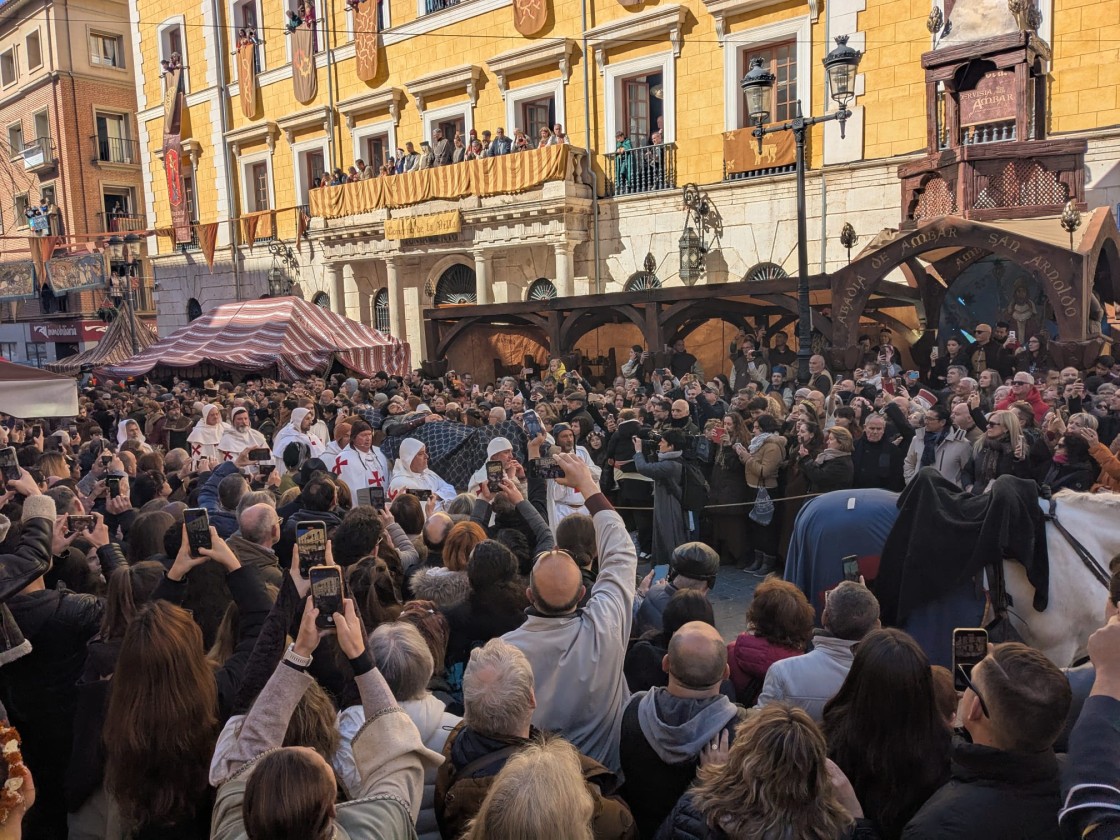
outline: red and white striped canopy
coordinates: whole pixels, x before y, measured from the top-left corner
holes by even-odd
[[[408,372],[410,361],[409,344],[294,296],[254,300],[218,306],[126,361],[102,368],[99,373],[112,379],[145,375],[155,367],[179,369],[208,364],[218,368],[249,372],[275,370],[280,377],[291,380],[326,371],[334,359],[360,375],[370,376],[380,370],[401,374]]]

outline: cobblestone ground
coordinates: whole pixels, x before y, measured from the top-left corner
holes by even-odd
[[[713,606],[717,628],[727,641],[733,641],[745,628],[745,615],[747,607],[752,599],[755,587],[763,580],[755,575],[750,575],[731,566],[723,566],[719,573],[716,585],[709,598]],[[649,570],[648,564],[640,563],[638,567],[638,577],[639,581]]]

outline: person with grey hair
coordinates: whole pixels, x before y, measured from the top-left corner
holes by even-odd
[[[824,706],[839,691],[852,665],[855,646],[870,632],[881,627],[879,604],[874,594],[861,583],[844,581],[825,595],[825,607],[821,617],[823,628],[814,632],[813,649],[810,653],[792,657],[773,663],[767,672],[756,709],[775,702],[783,702],[803,708],[816,722],[822,722]]]
[[[461,722],[461,718],[447,712],[442,702],[427,690],[434,670],[433,658],[428,644],[412,624],[399,621],[379,625],[368,638],[368,649],[399,706],[416,725],[426,748],[441,753],[449,733]],[[332,763],[344,787],[351,793],[360,789],[359,771],[353,752],[353,741],[367,719],[362,705],[353,705],[339,712],[337,720],[341,741]],[[426,768],[422,803],[416,825],[418,840],[440,840],[441,835],[435,812],[436,766]]]
[[[239,518],[242,512],[249,507],[260,504],[264,504],[277,508],[275,495],[271,491],[265,490],[248,491],[239,501],[236,512]]]
[[[463,676],[464,718],[448,735],[443,749],[444,761],[437,773],[435,797],[437,820],[443,837],[459,837],[479,810],[492,784],[510,757],[540,738],[541,734],[531,723],[537,704],[533,672],[529,659],[514,645],[497,638],[473,650]],[[589,791],[596,803],[594,826],[595,838],[634,837],[634,821],[627,806],[618,799],[608,798],[614,791],[616,779],[605,767],[585,755],[580,754],[581,769]]]
[[[488,417],[488,425],[498,425],[504,422],[507,418],[507,414],[505,408],[500,406],[491,407]]]
[[[267,583],[280,586],[283,580],[283,572],[280,567],[274,548],[280,537],[280,521],[274,505],[266,503],[258,503],[245,508],[238,513],[238,531],[226,541],[229,546],[243,566],[253,566],[257,567],[263,580]]]

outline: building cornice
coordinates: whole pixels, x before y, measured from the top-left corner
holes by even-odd
[[[682,5],[672,5],[631,17],[624,17],[587,30],[585,34],[593,49],[600,74],[604,74],[607,62],[606,51],[636,42],[652,40],[663,35],[668,35],[675,57],[679,58],[683,41],[683,26],[688,15],[688,9]]]
[[[303,129],[314,128],[321,126],[324,132],[330,131],[331,111],[327,105],[314,108],[303,110],[279,119],[275,122],[283,132],[289,145],[293,143],[295,132]]]
[[[405,83],[406,87],[415,100],[421,115],[426,109],[426,99],[436,94],[464,90],[471,102],[472,107],[477,103],[478,93],[478,82],[481,76],[481,66],[470,64],[436,72]]]
[[[497,79],[498,86],[504,98],[508,88],[508,77],[516,73],[551,66],[555,66],[559,68],[563,82],[567,85],[571,74],[571,58],[576,46],[574,39],[560,38],[536,43],[495,56],[487,61],[488,66]]]
[[[395,125],[399,125],[401,105],[405,98],[405,92],[399,87],[387,87],[372,93],[364,94],[339,101],[337,107],[340,114],[345,118],[348,128],[353,129],[357,117],[378,111],[388,111],[392,118]]]
[[[262,140],[266,141],[270,153],[275,151],[275,143],[279,133],[278,125],[275,121],[267,120],[261,122],[248,125],[226,132],[224,138],[229,144],[235,156],[239,156],[241,147]]]

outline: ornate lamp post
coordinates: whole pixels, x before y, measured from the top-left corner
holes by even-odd
[[[1077,209],[1074,201],[1070,200],[1066,205],[1060,217],[1060,224],[1069,236],[1070,242],[1070,251],[1074,249],[1073,234],[1081,226],[1081,214]]]
[[[299,269],[298,257],[291,247],[280,241],[273,241],[268,244],[269,250],[273,257],[273,263],[267,274],[269,297],[277,297],[290,295],[292,289],[291,272]]]
[[[847,250],[847,258],[849,265],[851,261],[851,250],[856,243],[858,238],[855,229],[849,222],[845,222],[840,233],[840,242]]]
[[[706,197],[695,184],[689,183],[683,189],[683,197],[686,213],[685,226],[679,241],[680,266],[679,275],[684,283],[689,286],[694,285],[704,271],[704,257],[708,249],[705,236],[706,224],[705,219],[709,211],[709,205]]]
[[[779,125],[765,126],[770,117],[771,91],[776,80],[775,75],[763,68],[762,58],[752,59],[749,70],[740,83],[746,96],[749,118],[756,126],[753,134],[757,138],[760,155],[764,136],[781,131],[793,131],[796,143],[798,279],[799,322],[798,327],[798,382],[804,386],[810,379],[809,362],[811,355],[811,314],[809,297],[804,156],[806,132],[814,124],[838,120],[842,139],[846,122],[853,114],[847,107],[854,97],[856,72],[863,53],[847,45],[848,35],[836,37],[836,47],[823,58],[831,96],[840,110],[815,117],[804,117],[798,100],[795,118]]]

